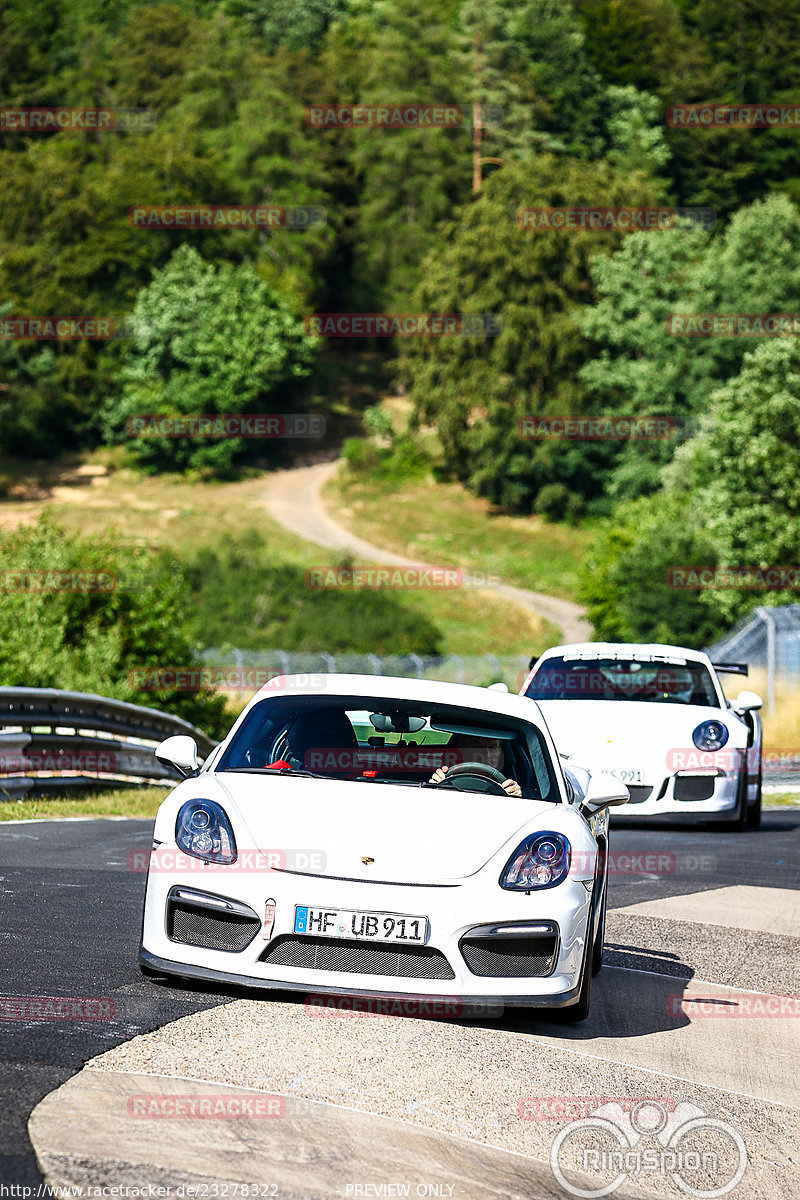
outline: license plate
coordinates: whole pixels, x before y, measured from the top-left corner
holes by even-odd
[[[295,906],[294,933],[341,939],[353,939],[376,942],[425,945],[428,934],[428,922],[426,917],[369,912],[358,910],[323,909],[319,907]]]
[[[617,769],[608,769],[608,772],[626,784],[644,784],[643,771],[640,769],[631,769],[619,768]]]

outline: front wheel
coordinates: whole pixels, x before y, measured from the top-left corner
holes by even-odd
[[[585,1020],[590,1010],[593,954],[595,949],[592,940],[592,933],[594,925],[594,905],[592,905],[588,920],[586,940],[580,978],[581,982],[579,994],[577,1000],[568,1006],[557,1010],[557,1017],[564,1022],[575,1023]]]
[[[601,970],[603,963],[604,945],[606,921],[607,901],[607,882],[606,882],[602,904],[601,915],[593,945],[591,971],[592,975],[596,975]]]
[[[745,830],[747,826],[747,779],[746,766],[744,766],[740,773],[738,782],[736,815],[733,821],[726,823],[725,827],[728,831],[735,832],[740,832]]]
[[[747,807],[746,824],[748,829],[758,828],[761,824],[762,814],[762,797],[763,765],[760,759],[756,791],[756,798],[752,805]]]

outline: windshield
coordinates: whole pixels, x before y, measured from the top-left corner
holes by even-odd
[[[701,663],[675,659],[603,658],[573,658],[554,656],[539,663],[525,694],[534,700],[579,700],[638,701],[720,707],[709,670]]]
[[[234,736],[215,770],[309,773],[326,778],[400,784],[419,787],[429,783],[434,772],[445,766],[450,770],[470,763],[499,772],[501,779],[516,780],[524,798],[560,802],[551,759],[541,732],[525,721],[495,716],[482,710],[375,698],[305,696],[288,698],[267,698],[253,707]],[[461,790],[484,791],[480,779],[458,773]]]

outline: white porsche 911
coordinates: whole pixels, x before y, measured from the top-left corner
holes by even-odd
[[[630,791],[629,817],[673,817],[726,823],[733,828],[757,827],[761,819],[761,698],[753,691],[742,691],[734,701],[726,700],[717,673],[748,674],[746,665],[728,663],[714,664],[700,651],[660,644],[586,643],[553,647],[539,657],[522,686],[521,694],[536,701],[561,753],[589,758],[626,783]]]
[[[605,919],[609,807],[627,802],[628,789],[611,775],[571,769],[567,776],[537,707],[522,697],[479,687],[387,677],[332,675],[275,679],[252,698],[226,738],[199,767],[192,738],[170,737],[155,753],[187,776],[163,802],[156,817],[145,899],[140,963],[144,972],[335,996],[406,999],[452,1001],[449,1013],[514,1005],[558,1008],[565,1019],[583,1019],[588,1013],[591,977],[601,966]]]

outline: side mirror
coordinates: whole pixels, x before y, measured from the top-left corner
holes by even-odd
[[[508,693],[509,689],[507,685],[503,682],[497,682],[490,685],[488,690],[493,690]]]
[[[193,774],[198,770],[197,746],[194,739],[187,735],[175,735],[164,740],[154,751],[157,761],[163,765],[175,767],[185,778]]]
[[[733,702],[732,706],[734,710],[739,713],[761,709],[763,705],[763,699],[756,693],[749,690],[742,690]]]
[[[585,794],[582,805],[583,810],[590,814],[595,814],[609,807],[626,804],[630,798],[630,793],[626,785],[621,783],[616,777],[603,770],[591,774],[588,787]]]

